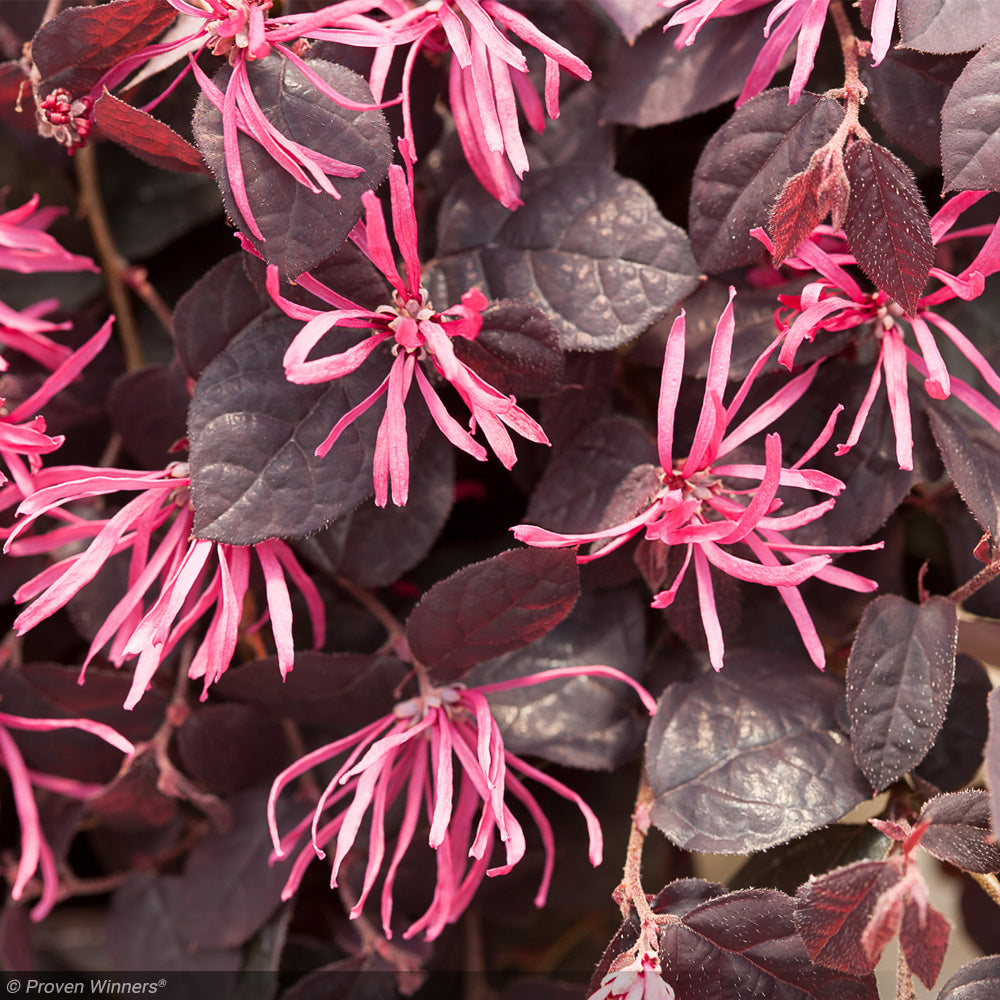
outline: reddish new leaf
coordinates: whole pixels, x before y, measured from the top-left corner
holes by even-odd
[[[776,246],[772,256],[776,266],[792,255],[800,243],[830,214],[833,228],[839,229],[843,222],[850,196],[850,187],[844,168],[842,153],[838,150],[820,150],[813,157],[808,168],[789,179],[771,209],[768,222],[768,232]]]
[[[952,88],[942,108],[941,148],[945,190],[1000,190],[1000,104],[996,100],[995,86],[1000,67],[1000,38],[995,38],[972,58]]]
[[[414,656],[431,670],[437,684],[458,681],[475,664],[526,645],[548,632],[568,614],[577,600],[579,589],[575,550],[515,549],[464,568],[431,588],[412,612],[407,623],[407,638]]]
[[[942,597],[934,597],[918,606],[892,594],[876,598],[867,608],[858,629],[847,668],[847,707],[851,722],[851,740],[856,760],[876,791],[880,791],[917,765],[930,749],[945,718],[953,681],[957,638],[957,611],[955,605]]]
[[[133,154],[155,166],[174,171],[208,173],[200,152],[167,125],[147,113],[124,102],[105,90],[94,106],[94,120],[104,135],[130,150]]]
[[[951,928],[949,921],[930,904],[923,911],[918,903],[910,901],[903,909],[899,934],[900,946],[911,970],[929,990],[937,980],[943,963]]]
[[[673,987],[678,998],[785,1000],[875,1000],[878,994],[874,979],[869,975],[844,974],[814,964],[795,929],[793,900],[782,893],[762,888],[720,894],[722,888],[695,880],[683,880],[668,887],[653,900],[654,911],[672,913],[681,919],[666,924],[660,934],[660,957],[665,979]]]
[[[919,815],[918,825],[928,820],[930,825],[923,831],[919,845],[933,855],[965,871],[984,874],[1000,871],[1000,846],[994,840],[990,820],[990,796],[982,789],[971,789],[961,792],[938,795],[926,802]]]
[[[64,87],[77,98],[90,90],[107,70],[155,39],[177,18],[177,10],[164,0],[115,0],[103,5],[70,7],[61,11],[40,28],[31,43],[31,56],[42,78],[41,90],[44,95],[58,87]]]
[[[863,271],[881,290],[900,303],[909,315],[914,313],[933,261],[934,253],[928,214],[911,171],[896,157],[882,146],[867,140],[854,142],[845,155],[845,165],[851,190],[844,227],[851,249]]]
[[[971,51],[980,48],[1000,33],[1000,6],[980,0],[898,0],[898,16],[902,45],[922,52],[935,53],[958,53]]]
[[[797,103],[789,107],[787,90],[777,89],[764,92],[742,105],[707,144],[699,160],[693,181],[689,209],[691,247],[697,260],[711,274],[754,263],[762,253],[760,243],[750,235],[751,230],[766,223],[769,206],[788,178],[807,168],[813,154],[833,136],[845,115],[839,102],[805,92]]]

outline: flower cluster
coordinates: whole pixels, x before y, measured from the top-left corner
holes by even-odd
[[[362,889],[349,916],[359,917],[385,862],[387,814],[396,799],[405,798],[404,811],[381,891],[381,922],[386,937],[392,937],[393,889],[396,872],[415,834],[423,802],[430,825],[428,843],[436,852],[437,876],[433,899],[426,912],[403,932],[406,939],[422,933],[431,941],[466,910],[482,879],[508,873],[523,857],[527,846],[523,829],[504,798],[508,792],[523,805],[538,829],[546,856],[535,904],[541,908],[546,900],[554,864],[555,843],[552,828],[540,806],[521,779],[529,777],[575,804],[583,815],[589,838],[589,859],[594,866],[601,863],[603,838],[597,817],[575,791],[505,749],[502,734],[490,711],[486,695],[578,675],[612,677],[635,688],[652,714],[656,703],[635,680],[608,666],[585,666],[550,670],[515,680],[470,687],[433,685],[418,667],[422,693],[395,706],[393,713],[348,736],[309,753],[282,772],[272,785],[269,802],[269,822],[276,857],[285,857],[308,829],[311,836],[296,858],[282,896],[292,897],[313,857],[325,857],[324,847],[336,838],[330,885],[336,886],[341,866],[357,840],[365,815],[371,810],[368,855]],[[313,768],[347,754],[308,817],[282,837],[278,829],[275,806],[286,785]],[[505,863],[489,868],[492,850],[498,837],[505,850]],[[455,760],[459,765],[458,794],[455,799]],[[331,819],[324,816],[333,807],[339,809]]]
[[[482,461],[487,457],[485,449],[472,436],[478,426],[505,467],[512,468],[517,457],[506,426],[531,442],[549,443],[543,429],[509,397],[487,383],[457,357],[451,341],[456,337],[474,340],[482,326],[481,313],[489,301],[475,288],[462,295],[461,304],[435,311],[421,282],[421,267],[417,251],[417,228],[413,199],[413,177],[405,141],[401,143],[408,171],[394,164],[389,173],[392,225],[407,275],[404,281],[397,268],[379,200],[369,191],[362,197],[366,218],[358,245],[392,286],[392,301],[374,311],[364,309],[307,274],[299,276],[299,284],[337,308],[323,312],[294,304],[279,293],[276,268],[269,269],[269,288],[274,299],[289,316],[307,321],[284,354],[285,377],[298,384],[314,384],[341,378],[356,370],[383,343],[391,344],[395,358],[389,374],[374,392],[343,416],[316,450],[318,455],[326,454],[343,431],[379,399],[386,396],[385,412],[377,437],[374,464],[375,503],[385,507],[391,490],[394,504],[405,505],[408,497],[409,465],[405,402],[414,379],[438,428],[454,446]],[[370,334],[345,352],[309,360],[309,354],[327,332],[336,327],[370,330]],[[426,361],[457,393],[470,412],[468,432],[448,412],[420,363]]]
[[[649,504],[626,522],[588,533],[562,534],[531,525],[513,527],[515,537],[529,545],[546,548],[603,543],[594,554],[578,556],[580,563],[605,555],[642,532],[650,543],[685,548],[684,560],[671,585],[654,596],[653,607],[670,607],[692,561],[711,663],[718,670],[723,667],[724,643],[709,566],[740,580],[775,587],[790,612],[812,661],[822,670],[826,663],[824,649],[797,587],[811,576],[862,593],[875,589],[875,582],[830,565],[833,554],[858,548],[798,545],[784,534],[814,521],[833,507],[832,498],[783,516],[774,514],[782,504],[777,495],[781,487],[809,489],[834,498],[845,485],[831,475],[802,467],[831,438],[837,413],[831,415],[819,437],[794,464],[784,466],[780,436],[774,432],[765,439],[765,464],[719,461],[780,418],[807,390],[815,375],[816,365],[794,378],[739,421],[735,419],[777,341],[762,353],[728,405],[724,404],[735,324],[732,303],[736,290],[730,289],[730,301],[719,321],[713,342],[700,416],[690,449],[684,458],[675,457],[674,421],[682,382],[685,345],[685,320],[683,311],[672,326],[666,345],[660,388],[657,439],[661,488]],[[740,544],[749,548],[756,562],[734,554],[724,547]],[[749,493],[741,482],[759,482]]]

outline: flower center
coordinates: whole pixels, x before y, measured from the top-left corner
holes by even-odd
[[[458,683],[441,687],[429,687],[425,693],[397,704],[393,707],[393,712],[398,718],[416,723],[424,718],[431,709],[442,708],[450,714],[451,709],[459,702],[461,687]]]
[[[223,0],[230,12],[227,16],[216,18],[207,22],[205,27],[210,39],[210,49],[213,54],[220,56],[228,55],[231,64],[239,51],[245,51],[247,58],[252,60],[266,56],[270,51],[270,45],[260,38],[252,49],[251,32],[251,24],[256,18],[262,30],[264,12],[272,7],[272,0]]]
[[[75,100],[65,88],[57,88],[38,104],[36,117],[38,132],[42,137],[55,139],[71,153],[84,145],[91,128],[90,116],[93,102],[88,96]]]

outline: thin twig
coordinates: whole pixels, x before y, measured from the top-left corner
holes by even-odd
[[[77,151],[74,157],[80,191],[81,206],[87,218],[107,284],[108,292],[116,319],[118,334],[128,371],[135,371],[145,367],[145,362],[128,290],[123,277],[129,266],[118,250],[111,231],[100,190],[96,154],[93,145],[85,145]]]
[[[1000,558],[996,558],[986,566],[969,581],[948,595],[948,600],[957,605],[960,604],[1000,575]]]
[[[1000,908],[1000,881],[995,874],[988,874],[970,873],[973,878],[996,905]]]

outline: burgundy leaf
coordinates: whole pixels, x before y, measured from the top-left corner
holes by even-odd
[[[971,657],[960,653],[956,659],[955,681],[945,721],[931,750],[914,772],[920,779],[945,792],[956,791],[963,788],[974,779],[983,762],[983,748],[987,740],[988,726],[987,697],[992,689],[992,683],[985,667]]]
[[[115,141],[146,162],[164,169],[184,172],[207,173],[201,153],[167,125],[145,112],[130,105],[106,91],[94,104],[94,120],[105,136]]]
[[[497,211],[496,204],[485,191],[462,189],[464,197],[451,199],[440,217],[441,243],[435,265],[425,271],[425,280],[434,302],[456,302],[472,285],[482,288],[492,299],[526,300],[543,310],[556,327],[563,350],[608,350],[630,341],[696,287],[698,271],[685,233],[663,217],[644,187],[604,166],[569,164],[531,172],[523,186],[523,205],[515,212]]]
[[[901,44],[909,48],[928,53],[962,53],[980,48],[1000,33],[1000,10],[994,4],[985,4],[978,0],[898,0],[898,17],[901,35]]]
[[[299,386],[286,381],[282,367],[283,354],[302,324],[282,316],[264,316],[251,324],[208,365],[195,387],[189,413],[192,506],[195,512],[194,534],[198,537],[245,546],[270,537],[297,537],[316,531],[352,509],[372,493],[372,460],[381,408],[373,407],[348,428],[324,458],[316,457],[315,450],[338,420],[375,390],[388,373],[390,355],[373,356],[357,373],[325,384]],[[411,441],[417,442],[428,418],[422,409],[408,417]],[[345,350],[357,338],[333,330],[326,338],[333,351]]]
[[[958,626],[956,606],[943,597],[934,597],[917,606],[896,595],[884,595],[871,602],[859,625],[847,668],[847,706],[851,721],[851,741],[857,762],[876,790],[881,791],[919,763],[932,746],[945,717],[953,683]]]
[[[673,912],[681,920],[666,924],[660,934],[660,960],[664,969],[663,978],[673,987],[678,997],[723,1000],[738,997],[752,1000],[876,1000],[878,993],[873,977],[866,975],[845,975],[814,964],[798,936],[794,920],[794,900],[780,892],[764,889],[743,890],[700,900],[691,898],[691,880],[684,880],[684,895],[672,899],[671,885],[652,901],[656,912]]]
[[[710,140],[701,155],[693,179],[689,210],[691,245],[696,259],[711,274],[754,263],[761,257],[762,247],[750,234],[753,228],[765,225],[772,200],[790,177],[807,168],[812,155],[832,137],[845,116],[842,106],[834,100],[805,92],[796,104],[789,107],[787,90],[774,88],[747,101]]]
[[[388,129],[381,110],[353,111],[334,103],[315,87],[300,70],[282,56],[271,55],[248,64],[247,70],[252,91],[265,117],[288,138],[322,154],[363,168],[364,172],[355,178],[336,178],[334,184],[341,196],[339,200],[322,191],[314,193],[294,179],[254,140],[240,132],[238,143],[249,205],[265,239],[261,241],[248,231],[234,200],[226,166],[221,113],[203,96],[199,98],[193,122],[195,141],[220,186],[228,214],[263,257],[291,279],[328,257],[342,244],[362,213],[361,194],[378,187],[387,175],[392,153]],[[362,77],[343,67],[314,58],[309,68],[337,91],[357,103],[372,102],[372,95]],[[232,70],[226,65],[212,79],[224,93]]]
[[[873,971],[880,954],[870,952],[863,946],[863,937],[881,897],[899,883],[903,876],[904,858],[898,856],[886,861],[862,861],[809,880],[796,894],[795,926],[812,958],[824,966],[858,975]]]
[[[550,394],[559,388],[563,373],[564,361],[556,329],[546,314],[529,303],[504,300],[491,304],[483,314],[483,328],[474,340],[454,338],[455,354],[480,377],[503,393],[521,396],[538,396]]]
[[[757,57],[768,11],[755,9],[739,14],[710,20],[700,29],[696,43],[678,49],[658,31],[649,31],[638,38],[634,45],[619,43],[608,80],[608,92],[603,115],[605,120],[646,128],[678,121],[714,107],[738,96]],[[781,65],[787,65],[793,56],[791,50],[782,58]]]
[[[845,155],[845,164],[850,185],[850,200],[844,226],[851,250],[865,274],[885,293],[899,302],[910,315],[914,313],[933,261],[934,253],[927,211],[910,169],[881,145],[865,140],[852,144]]]
[[[248,269],[259,263],[242,253],[235,253],[223,259],[204,274],[179,300],[174,313],[175,347],[179,364],[190,378],[197,379],[206,366],[239,332],[274,306],[263,285],[264,275],[261,267],[260,284],[251,279]]]
[[[277,720],[258,709],[239,704],[207,704],[193,711],[178,729],[175,736],[178,758],[185,772],[214,793],[225,794],[241,791],[254,785],[268,782],[285,764],[288,750],[281,724]]]
[[[106,71],[156,38],[177,18],[177,10],[164,0],[113,0],[103,5],[70,7],[62,10],[39,29],[31,43],[31,57],[42,78],[41,91],[45,95],[58,86],[69,90],[74,97],[81,97],[94,86]]]
[[[870,93],[865,104],[894,143],[927,163],[938,166],[941,161],[942,108],[952,86],[967,62],[967,57],[954,55],[944,56],[930,55],[894,48],[877,67],[862,67],[861,76]]]
[[[267,826],[261,819],[265,814],[267,797],[265,791],[251,791],[234,796],[227,801],[233,812],[233,828],[224,834],[212,829],[198,843],[189,855],[178,886],[177,907],[186,917],[185,932],[200,949],[226,949],[240,946],[258,930],[280,903],[281,890],[288,877],[291,858],[271,864],[269,860],[273,849]]]
[[[921,847],[936,857],[966,871],[982,874],[1000,872],[1000,847],[993,838],[990,820],[990,802],[988,793],[980,789],[959,792],[939,795],[926,802],[919,815],[918,823],[931,822],[918,841]]]
[[[473,665],[530,643],[552,629],[570,612],[579,595],[575,550],[514,549],[465,568],[433,586],[415,607],[407,622],[407,638],[414,656],[430,670],[437,684],[454,682],[462,678]]]
[[[235,984],[237,971],[242,967],[242,954],[238,948],[202,949],[189,933],[189,916],[183,903],[183,884],[180,876],[137,872],[130,875],[114,896],[107,922],[108,952],[112,968],[157,972],[211,972],[225,974],[202,979],[212,990],[195,991],[196,999],[225,996]],[[186,985],[189,990],[198,977],[193,977]]]
[[[105,825],[133,833],[164,827],[174,819],[178,811],[178,802],[159,789],[160,769],[150,750],[146,749],[127,759],[118,774],[99,793],[88,800],[88,811]]]
[[[294,668],[283,682],[274,656],[229,669],[212,688],[213,692],[221,697],[260,708],[276,716],[285,716],[296,722],[323,727],[327,730],[342,730],[345,735],[389,712],[396,699],[392,693],[406,677],[407,670],[396,657],[348,653],[320,653],[305,651],[296,653]]]
[[[372,504],[363,504],[336,521],[327,529],[304,540],[304,547],[324,566],[365,587],[385,586],[394,582],[423,559],[433,546],[445,524],[453,505],[455,486],[455,450],[443,435],[432,433],[425,436],[416,451],[411,465],[408,500],[405,506],[380,508]]]
[[[647,721],[632,691],[619,681],[581,675],[547,684],[490,695],[490,705],[494,716],[503,729],[506,748],[515,754],[541,758],[570,767],[611,770],[634,758],[641,747]],[[595,664],[609,664],[639,680],[645,669],[645,603],[633,588],[617,588],[583,594],[570,614],[548,633],[527,646],[476,666],[467,677],[468,684],[489,684],[550,669]]]
[[[126,449],[147,469],[161,469],[169,462],[178,459],[174,446],[186,437],[187,408],[190,399],[184,374],[178,365],[150,365],[149,367],[126,374],[115,382],[108,400],[109,416]]]
[[[1000,540],[1000,451],[994,430],[968,423],[943,406],[928,406],[931,426],[947,470],[960,494],[980,526],[994,542]]]
[[[659,6],[658,0],[596,0],[600,5],[615,22],[628,42],[632,44],[643,31],[664,17],[663,8]]]
[[[776,267],[792,254],[801,242],[830,214],[834,230],[841,228],[850,196],[850,187],[839,150],[827,153],[821,149],[813,158],[808,169],[795,175],[788,180],[771,209],[768,221],[768,231],[775,245],[772,257]]]
[[[1000,688],[995,688],[988,697],[989,722],[989,730],[984,752],[985,776],[991,799],[991,826],[994,831],[1000,830]]]
[[[622,521],[636,515],[661,487],[653,469],[657,459],[655,446],[648,433],[637,424],[623,417],[613,417],[592,424],[554,457],[531,497],[524,521],[554,531],[569,533],[589,532],[616,525],[612,506],[622,510],[622,485],[627,482],[632,489],[632,510],[623,516]],[[641,478],[635,478],[636,469],[642,469]]]
[[[1000,956],[994,955],[975,959],[965,965],[944,984],[937,1000],[994,1000],[1000,991]]]
[[[942,109],[941,148],[945,190],[1000,190],[1000,111],[991,84],[1000,68],[1000,37],[996,37],[972,58],[951,89]]]
[[[870,795],[867,784],[857,769],[834,717],[841,690],[839,683],[810,670],[803,658],[746,648],[728,651],[723,673],[703,676],[691,683],[674,683],[665,690],[648,734],[646,752],[647,773],[656,799],[650,816],[659,829],[684,849],[720,853],[745,853],[762,850],[833,822]]]

